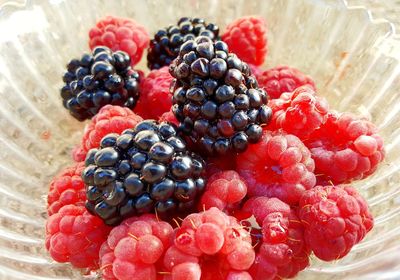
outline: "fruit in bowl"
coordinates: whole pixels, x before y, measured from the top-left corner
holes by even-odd
[[[126,32],[144,32],[139,25],[113,31],[116,23],[129,21],[110,16],[96,24],[106,31],[101,38],[89,41],[94,53],[68,63],[61,95],[72,116],[80,120],[95,116],[87,128],[81,145],[72,156],[79,162],[56,177],[50,187],[46,236],[46,247],[55,261],[71,263],[74,267],[100,271],[103,279],[191,279],[250,279],[254,280],[292,278],[308,266],[311,254],[325,261],[333,261],[345,257],[354,245],[360,242],[373,227],[373,217],[364,198],[350,185],[341,185],[371,175],[384,157],[383,141],[373,123],[349,114],[332,111],[324,98],[319,96],[312,79],[296,69],[285,66],[258,72],[256,78],[247,62],[261,65],[267,53],[266,23],[262,18],[253,16],[243,17],[231,23],[219,39],[217,25],[198,18],[181,18],[177,24],[157,32],[149,47],[148,64],[150,68],[167,67],[152,71],[139,88],[139,74],[131,68],[131,59],[138,59],[144,49],[124,53],[122,44],[108,40],[114,52],[102,45],[114,32],[122,38]],[[232,169],[223,168],[210,176],[205,171],[210,157],[224,162],[224,155],[236,162]],[[177,120],[173,122],[145,119],[149,114],[158,120],[168,110]],[[165,109],[154,111],[158,104],[166,104]],[[131,111],[139,101],[141,108],[135,113]]]
[[[139,50],[141,42],[134,34],[145,33],[138,23],[119,27],[130,20],[109,17],[96,25],[100,32],[90,34],[93,63],[105,64],[99,78],[97,69],[82,70],[85,62],[69,69],[76,80],[65,80],[84,118],[92,118],[82,133],[78,122],[69,129],[78,135],[84,133],[81,141],[71,141],[67,149],[74,148],[73,159],[78,162],[55,178],[50,188],[46,247],[55,261],[68,263],[105,279],[182,279],[263,279],[305,277],[315,269],[329,269],[337,264],[309,262],[317,257],[327,262],[342,258],[341,263],[350,262],[363,245],[352,248],[366,237],[374,237],[373,220],[367,201],[359,194],[370,196],[365,191],[380,162],[386,158],[380,130],[370,120],[350,114],[327,94],[320,75],[306,67],[274,58],[274,43],[282,45],[273,35],[275,29],[265,29],[270,17],[245,17],[233,20],[226,29],[223,21],[215,20],[221,28],[216,28],[211,17],[204,20],[193,17],[170,20],[177,28],[166,28],[168,45],[176,48],[170,64],[146,77],[139,61],[146,43]],[[185,37],[185,28],[199,28],[199,32]],[[134,90],[128,90],[132,77],[135,81]],[[59,157],[54,160],[60,168],[63,164]],[[53,147],[54,151],[64,152],[64,147]],[[211,36],[212,30],[219,30],[218,36]],[[96,85],[92,89],[89,82],[94,80]],[[260,64],[263,60],[268,62],[268,67]],[[265,72],[267,77],[265,85],[262,78]],[[373,115],[372,121],[379,120],[379,116]],[[161,23],[154,30],[169,24]],[[93,34],[102,40],[92,40]],[[78,51],[70,57],[80,57]],[[283,63],[289,66],[271,67]],[[305,70],[303,74],[292,66]],[[51,139],[48,133],[42,139]],[[125,68],[117,66],[121,61]],[[370,181],[364,188],[359,186]],[[382,222],[378,219],[378,230]]]

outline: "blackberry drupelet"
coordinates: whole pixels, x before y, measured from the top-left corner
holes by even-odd
[[[168,27],[158,31],[150,42],[147,58],[148,60],[148,67],[151,69],[158,69],[171,63],[178,55],[180,47],[183,43],[189,40],[192,40],[199,36],[206,36],[213,40],[219,39],[219,27],[212,23],[206,23],[204,19],[183,17],[178,21],[177,25],[171,25]]]
[[[266,105],[268,101],[267,93],[258,87],[256,79],[252,76],[248,65],[242,61],[234,54],[229,52],[227,44],[221,41],[214,42],[209,38],[201,36],[182,44],[179,55],[170,66],[170,73],[175,78],[170,89],[173,93],[173,110],[175,115],[180,122],[182,131],[187,134],[191,141],[199,146],[202,152],[211,155],[215,153],[220,154],[225,154],[230,151],[241,152],[245,151],[250,143],[255,143],[259,141],[262,135],[262,125],[268,124],[272,115],[271,109]]]
[[[80,121],[91,118],[96,115],[100,108],[108,104],[123,106],[133,109],[139,97],[139,73],[130,68],[130,58],[128,54],[122,51],[112,52],[108,47],[100,46],[93,49],[92,54],[84,54],[80,60],[76,59],[71,60],[67,66],[67,71],[62,78],[65,84],[61,90],[61,95],[64,107],[69,110],[71,115]]]
[[[189,211],[194,207],[205,186],[205,181],[202,176],[205,163],[199,156],[187,151],[185,142],[177,134],[176,126],[165,122],[158,124],[152,120],[141,121],[134,129],[125,130],[121,135],[115,134],[109,134],[102,139],[99,149],[92,149],[88,154],[85,163],[86,167],[82,174],[86,187],[87,200],[86,205],[87,209],[104,220],[106,224],[111,225],[117,224],[126,217],[149,212],[155,212],[162,217],[167,217],[173,214]]]

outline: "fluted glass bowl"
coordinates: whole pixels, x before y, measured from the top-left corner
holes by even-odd
[[[265,67],[271,67],[281,63],[296,67],[313,76],[320,94],[326,97],[334,109],[367,115],[379,126],[386,143],[387,158],[376,174],[363,181],[355,182],[356,186],[367,199],[376,218],[375,227],[363,242],[355,247],[348,256],[338,262],[326,263],[313,259],[311,267],[299,275],[300,279],[400,279],[400,125],[400,44],[391,24],[383,20],[373,20],[369,12],[361,7],[348,7],[342,0],[278,0],[264,1],[232,0],[106,1],[73,0],[21,1],[1,1],[0,14],[0,269],[0,279],[27,279],[34,280],[95,278],[96,275],[83,276],[69,266],[56,263],[50,259],[44,248],[45,199],[51,177],[64,166],[71,162],[70,153],[72,148],[79,140],[84,125],[71,118],[63,107],[59,95],[64,67],[68,60],[88,50],[88,30],[98,19],[108,14],[132,18],[146,26],[150,32],[174,22],[181,16],[200,16],[220,25],[222,29],[232,20],[242,15],[259,14],[267,20],[269,28],[268,38],[270,49]],[[145,69],[143,60],[139,67]]]

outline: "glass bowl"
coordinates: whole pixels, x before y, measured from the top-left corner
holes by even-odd
[[[200,16],[218,24],[223,28],[227,23],[242,15],[259,14],[268,21],[269,54],[266,63],[267,68],[283,63],[293,66],[313,76],[320,94],[328,99],[333,109],[350,111],[369,116],[380,128],[386,143],[387,158],[375,175],[354,184],[367,199],[376,218],[375,227],[363,242],[355,247],[347,257],[334,263],[326,263],[313,259],[311,267],[299,275],[299,279],[398,279],[400,275],[400,171],[400,41],[389,21],[373,20],[369,12],[361,7],[349,7],[341,0],[282,0],[261,1],[232,0],[108,1],[75,1],[71,0],[21,1],[1,1],[0,14],[0,262],[0,279],[28,279],[35,280],[96,278],[96,275],[83,276],[69,266],[52,262],[44,248],[45,199],[51,177],[64,166],[72,162],[70,155],[72,147],[79,142],[84,124],[76,122],[63,108],[59,95],[65,63],[88,49],[88,29],[100,18],[106,15],[113,15],[133,18],[147,27],[150,32],[174,22],[181,16]],[[138,68],[146,69],[143,61]]]

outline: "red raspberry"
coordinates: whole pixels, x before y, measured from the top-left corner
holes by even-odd
[[[255,252],[251,245],[251,238],[248,232],[238,223],[236,219],[225,214],[217,208],[211,208],[211,209],[198,213],[191,214],[184,219],[180,228],[176,230],[174,240],[174,245],[167,250],[164,259],[164,269],[172,272],[172,280],[174,277],[175,267],[185,263],[199,264],[201,267],[201,279],[225,279],[228,274],[233,271],[241,272],[249,269],[253,262],[255,257]],[[213,277],[208,275],[210,262],[214,263]],[[198,267],[195,265],[190,265],[190,267]],[[188,278],[192,280],[198,278]]]
[[[371,174],[376,170],[378,165],[384,158],[384,152],[383,139],[377,133],[377,129],[374,124],[363,118],[358,118],[348,113],[340,114],[333,112],[328,114],[327,120],[319,129],[315,131],[305,143],[310,150],[316,166],[316,173],[321,181],[331,181],[335,184],[352,182],[350,181],[365,178]]]
[[[211,157],[206,160],[206,168],[207,178],[208,178],[214,174],[223,171],[232,170],[236,170],[236,155],[232,153],[231,154],[227,154],[222,157]]]
[[[179,126],[179,122],[176,118],[172,110],[172,108],[170,108],[170,110],[162,114],[158,120],[160,121],[158,122],[169,122],[175,124],[177,126]]]
[[[313,132],[323,124],[326,120],[329,108],[327,101],[323,98],[317,96],[312,88],[308,86],[300,86],[292,92],[283,93],[279,98],[271,100],[269,104],[273,112],[273,117],[268,127],[269,129],[274,130],[281,128],[288,133],[295,135],[301,139],[307,139],[310,135]]]
[[[247,184],[249,197],[258,196],[276,197],[285,202],[291,205],[296,205],[304,191],[311,188],[315,185],[316,179],[313,173],[314,169],[314,162],[308,149],[296,136],[279,131],[272,132],[268,131],[264,131],[260,142],[249,146],[247,151],[237,156],[237,171]]]
[[[263,18],[252,16],[247,16],[235,20],[226,27],[225,33],[220,38],[228,44],[230,52],[234,53],[242,60],[248,63],[256,65],[260,65],[264,63],[267,52],[267,45],[266,24]]]
[[[92,50],[97,46],[107,46],[114,51],[121,50],[127,52],[131,59],[131,65],[133,66],[139,62],[145,49],[146,49],[149,43],[149,34],[143,26],[130,19],[120,18],[111,16],[107,16],[96,23],[96,26],[89,31],[89,46]]]
[[[252,75],[258,80],[258,78],[263,72],[263,70],[258,66],[252,64],[248,64],[251,70]]]
[[[71,153],[72,155],[72,159],[76,162],[81,162],[85,160],[87,152],[88,151],[84,150],[80,144],[74,146]]]
[[[308,85],[315,90],[315,85],[311,77],[304,74],[297,69],[287,66],[277,66],[277,67],[269,69],[257,76],[259,87],[265,89],[271,99],[279,98],[283,92],[292,92],[297,88],[304,85]]]
[[[85,167],[84,163],[77,163],[72,166],[65,169],[61,172],[51,181],[47,198],[48,207],[47,205],[48,215],[50,216],[58,212],[60,208],[66,205],[79,205],[84,206],[86,198],[85,187],[84,183],[81,177],[81,174]]]
[[[223,211],[227,211],[229,213],[231,209],[235,209],[237,206],[246,195],[247,193],[247,188],[246,184],[242,180],[237,172],[230,170],[232,171],[224,171],[216,173],[209,178],[206,187],[205,191],[202,196],[200,200],[199,206],[199,210],[208,209],[215,207]]]
[[[161,221],[157,221],[156,216],[150,214],[146,214],[139,217],[133,217],[126,220],[118,226],[113,228],[108,237],[101,247],[100,254],[100,262],[102,275],[105,280],[112,280],[116,279],[121,280],[133,279],[142,280],[157,280],[157,263],[170,245],[173,234],[173,229],[168,223]]]
[[[305,192],[300,201],[299,208],[299,216],[305,228],[305,240],[307,245],[314,253],[319,258],[325,261],[331,261],[339,259],[347,255],[353,246],[361,241],[365,236],[373,227],[373,218],[368,209],[367,202],[359,195],[355,189],[347,185],[339,185],[337,186],[318,186]]]
[[[110,133],[114,133],[121,134],[124,130],[135,127],[137,123],[141,122],[143,119],[139,116],[132,112],[129,108],[117,106],[107,105],[102,107],[98,113],[98,114],[93,117],[89,124],[85,127],[84,134],[81,141],[81,151],[78,150],[80,155],[79,157],[74,157],[75,160],[84,158],[82,157],[83,153],[85,156],[90,149],[99,147],[101,139],[105,136]]]
[[[99,250],[101,245],[107,238],[110,228],[103,224],[101,219],[92,215],[82,206],[66,205],[61,208],[57,213],[49,217],[46,224],[46,247],[53,259],[58,262],[70,262],[74,267],[96,269],[99,264]]]
[[[262,243],[253,266],[249,271],[254,279],[273,279],[292,278],[296,276],[299,271],[303,270],[308,266],[310,253],[305,245],[304,236],[304,230],[302,225],[294,210],[290,209],[290,206],[276,198],[256,197],[246,202],[243,208],[251,213],[255,217],[258,224],[262,226]]]
[[[147,77],[143,79],[140,85],[140,97],[134,111],[138,114],[145,119],[159,119],[162,114],[169,111],[172,105],[172,96],[169,91],[170,83],[172,82],[173,78],[169,73],[168,67],[163,67],[163,68],[156,70],[151,71]]]

